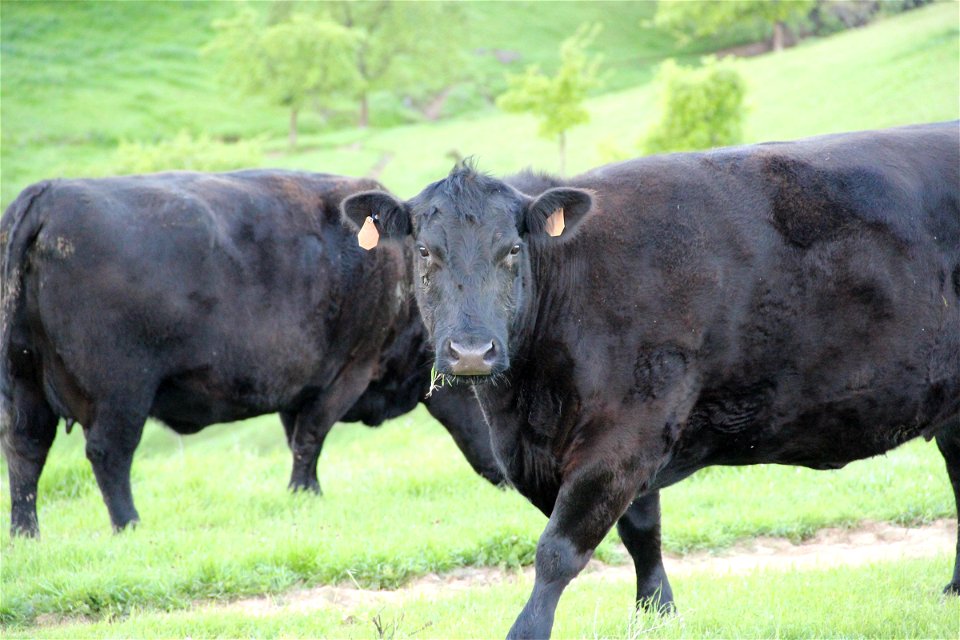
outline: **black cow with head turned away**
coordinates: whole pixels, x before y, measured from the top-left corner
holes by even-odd
[[[320,492],[315,469],[325,436],[338,419],[376,424],[412,409],[428,390],[430,364],[424,329],[409,291],[411,250],[398,245],[375,253],[364,252],[340,218],[340,201],[349,194],[382,187],[373,181],[322,174],[255,170],[221,174],[174,173],[89,180],[61,180],[31,185],[9,206],[0,224],[3,281],[0,350],[0,436],[9,467],[13,533],[36,535],[36,487],[60,417],[83,424],[87,454],[116,529],[138,520],[130,489],[130,466],[147,416],[154,416],[181,434],[194,433],[208,425],[279,411],[294,458],[290,487]],[[428,408],[444,423],[477,471],[495,483],[500,480],[483,417],[470,390],[442,390],[428,400]]]
[[[534,196],[463,166],[404,203],[384,193],[351,196],[342,207],[353,221],[372,215],[384,235],[413,237],[417,256],[414,282],[418,304],[435,350],[435,367],[453,381],[473,384],[491,430],[495,454],[511,483],[550,518],[537,547],[535,588],[509,633],[512,638],[548,637],[558,599],[614,523],[636,563],[639,601],[669,606],[670,591],[660,560],[656,492],[708,465],[789,464],[827,470],[882,453],[914,437],[937,438],[956,494],[960,489],[960,130],[955,122],[633,160],[596,169]],[[946,590],[960,593],[960,567]]]

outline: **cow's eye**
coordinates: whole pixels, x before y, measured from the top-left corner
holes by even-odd
[[[418,246],[418,250],[421,257],[423,258],[427,258],[431,255],[429,251],[426,247],[422,246]]]
[[[516,255],[520,252],[521,248],[521,244],[517,244],[513,245],[509,252],[510,255]]]

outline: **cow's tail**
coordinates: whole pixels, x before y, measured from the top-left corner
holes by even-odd
[[[12,422],[13,416],[11,366],[9,349],[14,322],[20,302],[24,265],[27,253],[37,237],[42,226],[41,216],[32,209],[33,202],[52,184],[46,181],[32,185],[25,189],[7,209],[0,220],[0,435]]]

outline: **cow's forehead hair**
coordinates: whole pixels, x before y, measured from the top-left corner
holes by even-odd
[[[497,221],[499,214],[514,215],[520,200],[517,193],[510,187],[501,181],[478,171],[468,163],[456,166],[447,177],[430,185],[411,201],[416,213],[428,219],[422,220],[423,226],[429,226],[430,218],[438,211],[445,216],[454,215],[459,221],[476,222]]]

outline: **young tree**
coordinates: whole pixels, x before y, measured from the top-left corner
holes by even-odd
[[[673,60],[668,60],[661,66],[657,79],[661,86],[661,117],[639,145],[646,154],[697,150],[742,143],[743,120],[745,115],[744,102],[746,83],[731,61],[706,58],[700,68],[679,67]]]
[[[816,6],[817,0],[659,0],[653,21],[654,25],[673,32],[683,38],[703,37],[722,32],[737,24],[748,23],[763,25],[768,30],[772,29],[772,48],[776,51],[782,51],[787,22],[805,16]]]
[[[395,2],[388,0],[358,2],[347,0],[335,2],[326,2],[321,6],[342,26],[355,32],[358,39],[354,61],[355,69],[361,80],[357,88],[359,103],[359,126],[366,127],[369,123],[369,94],[374,91],[393,90],[417,84],[426,84],[438,89],[452,80],[461,63],[458,35],[463,26],[463,13],[454,2]]]
[[[540,119],[539,133],[543,137],[558,140],[561,175],[565,172],[566,132],[574,126],[589,121],[589,112],[582,106],[588,92],[602,83],[598,74],[601,57],[588,55],[585,48],[596,38],[601,25],[584,26],[561,44],[560,51],[561,64],[555,76],[544,75],[537,65],[529,66],[522,75],[507,75],[508,89],[496,99],[497,106],[506,111],[531,113]]]
[[[245,94],[266,96],[271,102],[289,108],[289,140],[291,148],[296,146],[298,112],[312,99],[322,104],[334,96],[353,93],[361,81],[354,67],[354,59],[358,45],[357,35],[331,19],[293,12],[288,18],[270,25],[264,25],[255,11],[246,8],[231,18],[215,22],[216,35],[205,51],[224,53],[223,75],[228,82]]]

